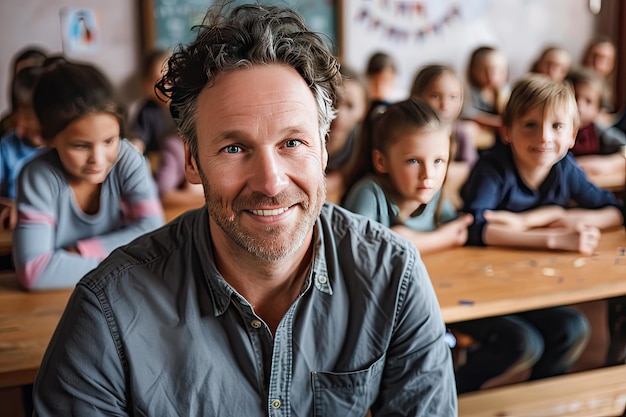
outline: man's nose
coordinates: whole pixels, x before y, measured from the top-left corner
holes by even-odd
[[[288,178],[285,172],[284,160],[274,150],[260,149],[253,157],[252,171],[249,174],[249,182],[250,188],[254,191],[259,192],[267,196],[273,196],[277,195],[287,187],[288,183]]]

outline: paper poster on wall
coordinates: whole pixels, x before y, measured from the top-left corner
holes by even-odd
[[[99,13],[93,9],[89,8],[66,8],[60,10],[62,38],[64,53],[69,54],[95,53],[99,51],[100,35],[101,35]]]

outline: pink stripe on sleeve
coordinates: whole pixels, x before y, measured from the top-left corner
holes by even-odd
[[[18,222],[25,224],[47,224],[53,226],[56,224],[56,218],[49,214],[40,212],[26,211],[20,211],[18,214]]]
[[[91,238],[76,242],[76,246],[82,256],[88,258],[94,258],[102,260],[109,254],[102,245],[98,238]]]
[[[25,289],[32,289],[37,279],[41,274],[51,259],[53,254],[50,252],[42,254],[28,262],[26,264],[23,271],[17,271],[16,275],[19,281]]]
[[[163,216],[163,209],[159,199],[155,199],[153,200],[145,200],[136,202],[132,204],[131,209],[131,220],[135,220],[140,218],[149,217]]]

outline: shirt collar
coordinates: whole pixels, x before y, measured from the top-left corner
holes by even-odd
[[[208,291],[213,303],[213,312],[215,316],[220,316],[226,311],[230,304],[231,300],[247,305],[247,301],[235,291],[231,285],[227,283],[216,267],[211,240],[209,234],[208,211],[202,207],[203,214],[196,217],[194,230],[200,232],[194,233],[195,247],[198,258],[202,264]],[[319,216],[314,227],[313,240],[314,249],[312,267],[305,281],[301,295],[305,293],[313,284],[314,288],[329,295],[333,293],[328,274],[324,247],[322,223]]]

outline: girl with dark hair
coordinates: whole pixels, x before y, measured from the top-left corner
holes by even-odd
[[[22,170],[18,182],[18,224],[14,234],[13,255],[18,279],[26,289],[35,290],[73,286],[84,275],[99,264],[112,250],[163,224],[163,214],[154,183],[144,158],[123,136],[124,112],[114,95],[112,87],[103,74],[92,66],[59,61],[44,70],[35,89],[33,99],[35,112],[40,123],[42,138],[51,149],[30,161]]]

